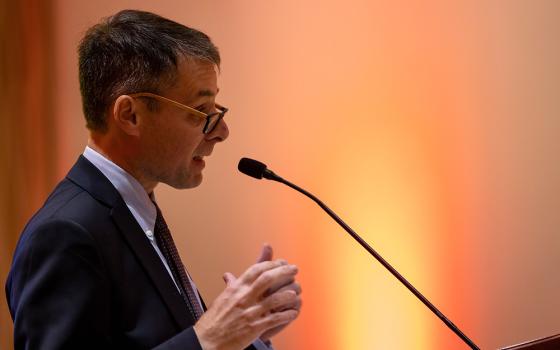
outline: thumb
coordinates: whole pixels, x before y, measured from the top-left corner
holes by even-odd
[[[236,277],[231,273],[229,272],[227,272],[223,274],[223,279],[226,284],[226,286],[228,286],[234,282],[236,281]]]
[[[262,248],[261,251],[259,258],[257,259],[257,263],[268,261],[272,260],[273,252],[273,250],[270,244],[266,243],[265,243]]]

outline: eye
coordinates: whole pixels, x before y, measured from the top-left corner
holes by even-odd
[[[210,103],[206,103],[197,107],[195,107],[195,109],[206,114],[209,114],[216,110],[215,105]]]
[[[205,122],[205,118],[201,118],[200,116],[192,114],[187,115],[187,119],[192,125],[196,127],[201,125]]]

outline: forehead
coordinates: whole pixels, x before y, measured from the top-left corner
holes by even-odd
[[[202,98],[214,97],[218,92],[217,79],[218,73],[218,69],[216,65],[211,62],[184,58],[179,60],[177,70],[177,80],[172,89],[186,100],[191,101],[198,100]]]

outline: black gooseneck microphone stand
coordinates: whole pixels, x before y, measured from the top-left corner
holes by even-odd
[[[238,168],[241,172],[249,176],[259,179],[264,178],[282,183],[303,194],[315,202],[366,250],[380,263],[411,292],[460,338],[465,343],[473,350],[480,350],[480,348],[470,339],[452,322],[440,311],[394,268],[336,214],[320,200],[315,196],[307,191],[277,175],[266,167],[266,165],[258,161],[246,158],[242,158],[239,163]]]

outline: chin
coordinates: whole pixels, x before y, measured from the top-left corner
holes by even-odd
[[[166,183],[170,186],[176,189],[185,189],[194,188],[198,186],[202,183],[203,177],[201,173],[194,176],[181,179],[176,180],[178,181],[174,181],[171,183]]]

